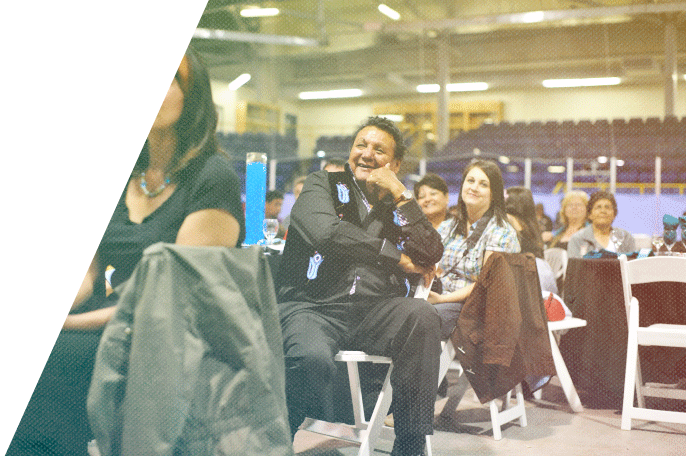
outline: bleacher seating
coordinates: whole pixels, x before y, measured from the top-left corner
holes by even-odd
[[[245,154],[252,152],[259,152],[266,153],[269,159],[281,159],[296,158],[298,154],[298,143],[297,138],[274,134],[247,132],[242,134],[234,133],[220,133],[217,133],[217,139],[220,147],[231,156],[238,159],[245,158]]]
[[[442,159],[471,152],[476,147],[486,154],[505,155],[510,157],[559,158],[570,156],[575,159],[584,158],[594,158],[600,155],[610,156],[614,148],[617,158],[642,157],[660,155],[664,157],[676,157],[681,155],[686,145],[686,118],[667,117],[663,120],[656,118],[643,119],[639,118],[626,119],[569,121],[525,122],[490,124],[485,124],[475,130],[463,133],[453,138],[442,148],[436,151],[435,158]]]
[[[496,159],[500,156],[508,156],[513,167],[501,166],[506,187],[524,184],[524,158],[532,159],[531,191],[550,192],[566,179],[565,174],[553,174],[547,171],[548,164],[566,165],[566,157],[574,158],[574,182],[590,185],[609,181],[609,164],[597,164],[596,159],[600,156],[609,157],[613,155],[625,163],[617,169],[617,183],[651,184],[655,182],[655,156],[662,156],[662,184],[678,184],[686,182],[686,171],[683,166],[683,155],[686,150],[686,118],[668,117],[664,118],[649,118],[548,121],[484,123],[479,128],[460,133],[449,140],[447,144],[431,153],[427,152],[426,170],[441,175],[446,181],[451,192],[459,191],[462,171],[471,158],[477,155],[483,158]],[[348,157],[352,136],[323,136],[317,139],[315,151],[324,150],[327,156]],[[312,159],[310,172],[319,169],[319,159]],[[591,173],[596,168],[602,172]]]
[[[217,139],[219,147],[227,153],[233,160],[235,170],[241,182],[241,188],[245,189],[245,162],[246,154],[250,152],[259,152],[267,154],[268,160],[277,159],[276,188],[283,190],[299,170],[298,151],[298,138],[274,134],[269,134],[257,132],[247,132],[242,134],[217,132]]]

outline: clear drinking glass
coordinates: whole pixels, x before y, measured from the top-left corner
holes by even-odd
[[[266,241],[266,245],[271,245],[273,242],[277,234],[279,226],[279,223],[277,219],[264,219],[262,228]]]
[[[624,233],[617,229],[613,228],[610,235],[610,239],[613,243],[614,244],[616,253],[619,253],[621,244],[623,243],[624,239]]]
[[[659,255],[660,250],[663,245],[664,245],[664,241],[662,237],[662,234],[656,232],[652,234],[651,240],[652,244],[655,248],[655,255]]]

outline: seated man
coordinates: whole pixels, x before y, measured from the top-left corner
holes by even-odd
[[[357,350],[393,358],[394,366],[391,378],[396,436],[392,455],[420,455],[424,453],[425,435],[432,434],[440,351],[440,319],[432,305],[425,301],[412,298],[410,289],[419,279],[430,280],[443,251],[442,241],[411,194],[396,177],[405,149],[401,132],[390,120],[372,116],[357,130],[345,170],[341,172],[318,171],[308,176],[301,193],[292,210],[288,237],[281,262],[278,287],[286,366],[286,387],[290,426],[293,436],[305,417],[334,421],[333,380],[336,371],[334,356],[340,349]]]
[[[271,190],[266,193],[265,200],[265,210],[264,219],[277,219],[281,211],[284,199],[284,193],[278,190]],[[282,239],[286,231],[285,227],[280,220],[278,231],[276,237]]]

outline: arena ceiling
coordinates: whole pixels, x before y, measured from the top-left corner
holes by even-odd
[[[620,76],[623,84],[663,84],[673,73],[674,67],[681,78],[686,70],[686,1],[570,0],[531,0],[511,1],[489,0],[450,1],[434,0],[292,0],[247,2],[232,0],[209,0],[192,43],[204,58],[214,79],[228,81],[245,72],[270,78],[268,85],[280,99],[296,99],[300,91],[361,88],[367,97],[415,95],[417,84],[438,83],[439,49],[446,58],[449,82],[487,82],[491,89],[539,88],[543,79]],[[243,18],[240,11],[249,6],[276,7],[281,11],[277,17]],[[399,20],[392,20],[379,12],[378,5],[383,2],[401,14]],[[259,84],[257,76],[249,84]],[[669,52],[670,42],[677,48]]]

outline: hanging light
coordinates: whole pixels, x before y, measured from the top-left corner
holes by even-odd
[[[275,16],[279,14],[279,8],[269,8],[251,7],[241,9],[240,14],[243,17],[266,17]]]
[[[381,13],[393,20],[397,21],[401,17],[399,13],[388,6],[384,4],[379,4],[378,9]]]

